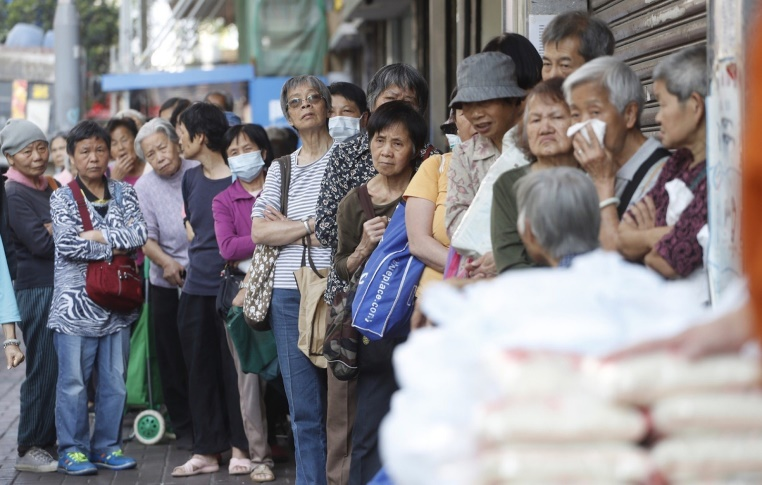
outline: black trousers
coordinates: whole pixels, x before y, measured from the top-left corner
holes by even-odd
[[[180,299],[177,324],[184,359],[188,374],[189,402],[193,426],[194,440],[193,453],[206,455],[220,453],[234,446],[242,450],[248,450],[248,443],[244,430],[240,409],[240,398],[237,385],[237,374],[227,343],[223,324],[216,311],[215,304],[216,296],[190,295],[184,292]]]
[[[193,443],[193,430],[189,405],[187,371],[183,357],[177,323],[178,319],[179,297],[177,288],[167,288],[150,285],[149,292],[149,298],[150,320],[157,352],[156,358],[160,374],[164,399],[172,426],[179,442]]]

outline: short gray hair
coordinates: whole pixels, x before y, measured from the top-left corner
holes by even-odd
[[[326,104],[327,109],[326,114],[332,109],[331,99],[331,95],[328,88],[320,79],[313,75],[299,75],[291,78],[287,81],[284,84],[281,91],[280,102],[283,114],[286,119],[288,119],[288,92],[304,84],[305,84],[314,89],[322,96]]]
[[[428,84],[421,74],[413,67],[403,63],[395,63],[383,67],[376,72],[369,82],[367,88],[367,98],[369,109],[373,111],[378,97],[384,91],[393,85],[403,89],[409,89],[415,94],[418,106],[417,107],[418,111],[423,115],[427,108],[429,93]]]
[[[674,95],[682,102],[688,99],[693,92],[697,93],[704,99],[707,95],[708,87],[707,56],[706,46],[700,45],[687,48],[674,53],[662,60],[654,69],[653,76],[654,81],[660,80],[665,83],[667,91]]]
[[[557,15],[545,28],[542,35],[542,44],[557,43],[569,38],[579,38],[579,54],[587,61],[600,57],[613,55],[615,47],[615,37],[606,23],[584,11],[572,11]]]
[[[140,112],[134,109],[126,109],[121,111],[120,111],[115,114],[114,118],[120,119],[125,118],[130,118],[139,122],[142,126],[146,121],[146,117]]]
[[[567,103],[571,105],[571,92],[577,86],[591,82],[596,83],[608,91],[610,101],[620,113],[624,113],[626,106],[633,101],[637,104],[638,112],[638,119],[642,112],[645,101],[643,88],[637,75],[627,64],[610,56],[604,56],[589,61],[574,72],[564,81],[563,88]]]
[[[141,144],[142,141],[151,136],[158,133],[163,133],[171,143],[179,144],[179,138],[173,126],[167,121],[161,118],[154,118],[142,126],[135,138],[134,147],[136,154],[141,160],[145,161],[145,156]]]
[[[593,183],[587,175],[579,169],[566,167],[559,167],[531,172],[520,179],[515,186],[519,216],[518,228],[520,233],[525,232],[525,221],[530,221],[532,233],[541,247],[557,260],[569,255],[589,252],[599,247],[600,212],[598,195]]]

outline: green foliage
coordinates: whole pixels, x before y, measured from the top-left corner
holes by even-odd
[[[102,74],[109,72],[109,48],[118,42],[119,16],[119,9],[114,0],[74,0],[80,17],[80,42],[87,55],[87,71],[94,74]],[[57,0],[12,0],[9,4],[4,0],[0,0],[0,40],[4,42],[10,29],[17,23],[22,22],[38,25],[46,31],[52,29]]]

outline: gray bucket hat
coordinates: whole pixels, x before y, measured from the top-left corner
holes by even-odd
[[[526,92],[517,85],[515,64],[511,57],[500,52],[484,52],[467,57],[459,63],[457,70],[457,81],[458,93],[450,103],[450,107],[459,108],[462,103],[477,102],[502,98],[517,98],[526,96]]]

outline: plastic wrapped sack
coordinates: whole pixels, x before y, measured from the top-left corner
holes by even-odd
[[[758,392],[750,393],[715,393],[689,394],[671,397],[658,402],[651,408],[651,418],[655,429],[659,434],[668,435],[694,435],[699,433],[712,434],[745,433],[758,433],[762,436],[762,393]]]
[[[735,475],[762,474],[762,435],[746,436],[723,436],[688,438],[672,438],[660,441],[651,452],[653,463],[661,475],[670,483],[683,481],[687,483],[696,483],[701,480],[714,480],[727,479],[726,483],[739,483],[731,480]],[[741,481],[740,483],[761,483],[758,481]]]

